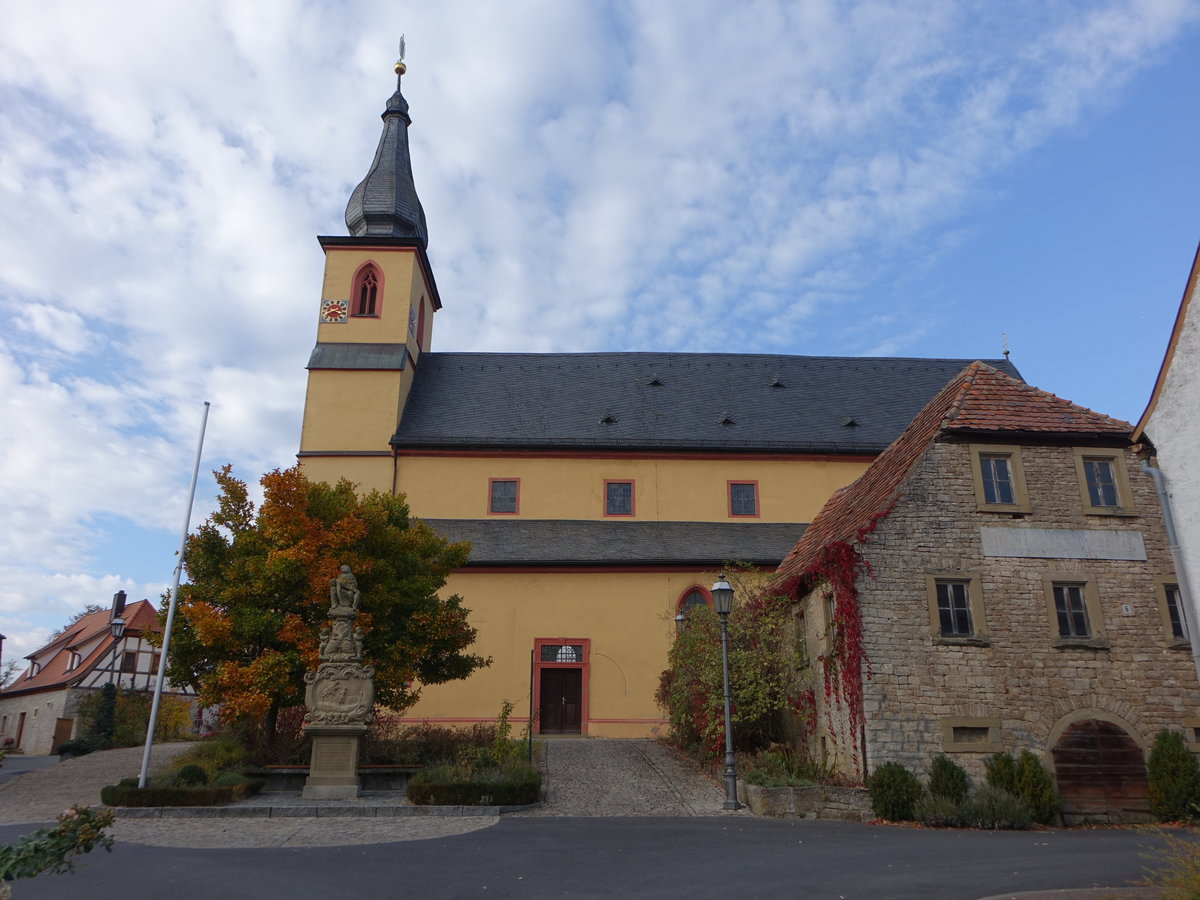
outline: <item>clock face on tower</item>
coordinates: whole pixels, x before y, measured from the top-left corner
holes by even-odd
[[[348,300],[334,300],[326,299],[321,301],[320,321],[323,323],[343,323],[347,321],[348,315]]]

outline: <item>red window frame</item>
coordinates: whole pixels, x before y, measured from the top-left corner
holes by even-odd
[[[509,478],[497,477],[499,478],[488,478],[488,491],[486,499],[487,515],[495,515],[510,516],[519,515],[520,511],[520,478]],[[515,499],[514,510],[510,512],[504,511],[497,511],[492,508],[493,494],[493,484],[497,482],[511,482],[515,483],[515,491],[516,495]]]
[[[759,482],[755,480],[727,480],[727,509],[729,517],[744,518],[759,518],[761,514],[761,508],[759,492]],[[745,485],[753,487],[754,513],[735,513],[733,507],[733,490],[735,485]]]
[[[534,680],[533,693],[530,699],[531,707],[536,709],[541,697],[541,673],[545,668],[581,668],[581,701],[580,735],[585,737],[588,733],[589,719],[590,638],[563,638],[535,638],[533,652]],[[578,662],[541,662],[541,646],[546,645],[567,645],[582,645],[582,660]]]
[[[384,291],[384,280],[382,270],[373,260],[367,260],[356,270],[352,279],[349,303],[350,309],[350,317],[355,318],[377,318],[381,316]],[[363,284],[369,273],[375,277],[375,294],[372,312],[359,312],[361,299],[360,295]]]
[[[632,478],[614,478],[604,480],[604,489],[602,499],[602,510],[604,517],[632,518],[636,516],[636,480]],[[609,512],[609,484],[628,484],[630,488],[630,512],[615,513]]]

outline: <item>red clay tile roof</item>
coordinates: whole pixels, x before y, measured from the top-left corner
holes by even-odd
[[[110,610],[104,609],[85,615],[71,625],[61,634],[30,656],[43,662],[41,670],[31,678],[26,678],[24,673],[11,683],[1,694],[61,688],[79,682],[114,650],[109,624]],[[146,599],[126,605],[123,616],[126,622],[126,634],[130,635],[159,630],[155,606]],[[72,649],[89,643],[98,637],[102,638],[97,646],[73,669],[67,669]]]
[[[983,363],[975,361],[938,393],[888,448],[883,451],[857,481],[833,494],[776,571],[776,584],[783,592],[791,592],[805,573],[817,560],[823,549],[836,542],[855,543],[860,530],[870,526],[876,516],[891,509],[912,467],[935,439],[943,432],[990,433],[1041,435],[1085,435],[1129,439],[1131,424],[1096,413],[1016,380]]]

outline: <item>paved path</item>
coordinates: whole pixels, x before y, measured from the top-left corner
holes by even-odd
[[[723,793],[714,782],[663,745],[647,740],[576,739],[550,739],[541,744],[540,764],[543,768],[547,799],[543,805],[513,815],[530,817],[627,816],[675,817],[749,815],[722,811]],[[143,819],[119,817],[112,832],[118,840],[158,846],[207,848],[340,846],[438,838],[467,833],[497,824],[498,816],[446,817],[358,817],[354,806],[408,805],[400,794],[383,799],[375,794],[358,801],[323,801],[317,806],[345,808],[350,815],[327,818],[175,818]],[[26,774],[0,786],[0,824],[51,822],[63,809],[76,803],[98,804],[100,787],[137,774],[141,762],[141,747],[90,754]],[[173,744],[155,746],[152,764],[157,769],[191,745]],[[296,805],[295,795],[251,799],[244,804]]]
[[[724,790],[692,764],[676,755],[670,748],[651,740],[579,738],[555,738],[542,741],[542,763],[546,801],[541,807],[513,814],[521,817],[632,816],[679,817],[752,815],[746,811],[735,813],[723,810]]]

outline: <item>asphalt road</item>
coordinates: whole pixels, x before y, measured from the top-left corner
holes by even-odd
[[[345,897],[464,898],[620,897],[689,898],[730,897],[963,900],[1020,891],[1125,885],[1143,878],[1144,855],[1157,841],[1151,833],[1125,829],[1007,832],[952,831],[817,821],[699,818],[504,818],[495,826],[453,837],[348,847],[197,850],[118,843],[110,855],[99,851],[81,858],[76,872],[13,883],[18,900],[84,896],[90,900],[171,900],[339,898]],[[0,826],[0,843],[12,843],[28,826]]]

